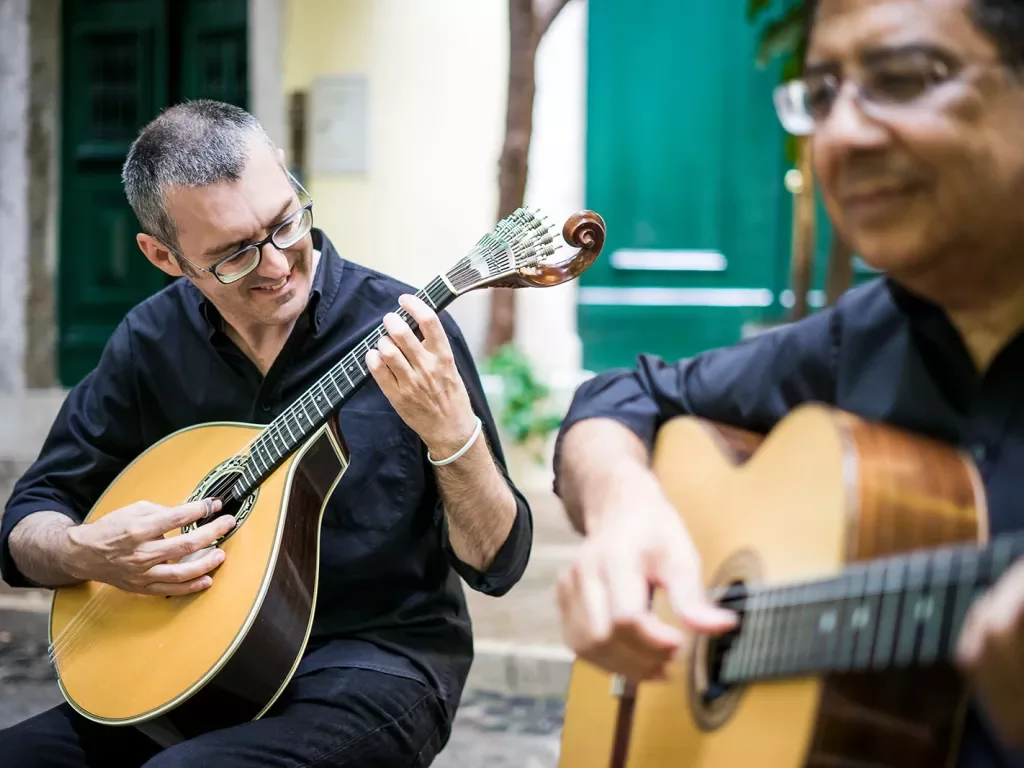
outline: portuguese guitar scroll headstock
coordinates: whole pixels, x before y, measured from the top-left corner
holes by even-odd
[[[485,287],[521,288],[526,287],[552,287],[577,278],[595,262],[605,244],[606,228],[603,218],[592,210],[582,210],[569,217],[562,226],[562,238],[567,245],[576,249],[569,257],[555,261],[548,261],[561,246],[551,233],[551,226],[539,212],[521,208],[498,223],[494,231],[481,238],[471,252],[446,273],[447,281],[457,294]]]
[[[605,223],[602,217],[594,211],[584,210],[571,215],[563,225],[562,234],[565,243],[577,249],[571,256],[554,263],[540,262],[536,265],[523,267],[507,278],[491,284],[491,287],[521,288],[526,287],[549,287],[561,284],[577,278],[595,262],[603,247],[606,235]]]

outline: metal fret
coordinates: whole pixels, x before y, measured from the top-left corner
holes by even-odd
[[[354,384],[348,372],[344,366],[341,369],[343,373],[344,373],[350,387],[354,388]]]
[[[850,668],[853,663],[853,654],[855,645],[860,633],[861,627],[858,620],[859,612],[862,608],[862,597],[866,582],[866,574],[864,569],[858,568],[851,572],[849,579],[851,590],[851,599],[841,601],[839,616],[839,624],[840,630],[838,654],[835,665],[837,669],[842,670]]]
[[[344,399],[344,395],[337,382],[334,373],[331,371],[328,375],[329,380],[334,387],[337,393],[338,397],[338,402]]]
[[[297,439],[295,435],[292,431],[289,422],[287,418],[284,418],[283,422],[288,432],[290,438],[293,444],[297,443]]]

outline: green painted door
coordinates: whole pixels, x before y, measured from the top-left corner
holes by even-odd
[[[792,200],[783,183],[788,166],[783,149],[784,135],[773,110],[771,92],[779,77],[777,68],[759,69],[755,66],[756,30],[746,22],[743,6],[730,2],[680,2],[676,0],[593,0],[589,5],[586,203],[606,219],[609,240],[600,260],[580,279],[578,322],[584,348],[584,366],[592,371],[631,363],[639,352],[677,358],[739,340],[746,324],[781,318],[788,277]]]
[[[130,144],[141,127],[166,107],[184,99],[211,97],[246,106],[247,97],[246,0],[66,0],[63,6],[64,63],[63,82],[63,131],[58,289],[58,366],[61,385],[72,386],[93,368],[112,330],[130,308],[167,284],[165,276],[149,264],[134,242],[139,226],[121,187],[120,172]]]

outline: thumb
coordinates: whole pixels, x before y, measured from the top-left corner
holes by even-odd
[[[734,612],[720,607],[708,598],[693,562],[681,562],[675,558],[665,558],[657,576],[657,580],[664,590],[674,613],[694,631],[716,634],[729,630],[736,626],[738,616]]]

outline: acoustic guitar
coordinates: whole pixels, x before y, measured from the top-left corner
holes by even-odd
[[[196,595],[169,598],[125,592],[107,584],[88,582],[55,589],[50,614],[50,653],[61,691],[71,706],[88,719],[107,725],[134,725],[165,747],[209,731],[260,718],[283,691],[301,659],[312,627],[317,595],[320,526],[326,503],[350,463],[361,460],[349,453],[344,437],[344,405],[370,377],[363,358],[387,332],[381,323],[270,424],[206,423],[181,429],[151,446],[120,473],[85,518],[86,525],[121,507],[145,499],[168,507],[203,498],[222,499],[221,513],[234,515],[237,525],[217,543],[228,555],[215,573],[212,586]],[[594,262],[604,245],[606,225],[593,211],[580,211],[563,223],[563,240],[577,250],[561,262],[552,259],[560,245],[540,212],[520,208],[482,237],[468,253],[416,294],[438,312],[464,293],[487,287],[550,287],[576,278]],[[415,322],[402,308],[394,310],[421,336]],[[179,535],[195,528],[191,525],[167,535]]]
[[[968,689],[952,663],[959,632],[970,605],[1024,552],[1024,535],[989,538],[984,488],[973,461],[953,447],[818,404],[797,407],[765,437],[692,417],[674,417],[658,432],[651,465],[668,499],[683,518],[701,556],[705,585],[717,602],[739,613],[738,627],[722,636],[693,635],[664,680],[629,684],[580,659],[574,663],[565,715],[559,768],[717,768],[751,766],[770,768],[863,766],[905,768],[952,765],[958,748]],[[679,627],[658,589],[652,597],[655,613]]]

